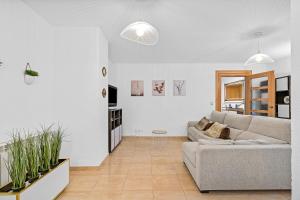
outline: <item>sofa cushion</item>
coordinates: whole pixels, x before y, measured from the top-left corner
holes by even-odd
[[[196,153],[198,145],[198,142],[184,142],[182,146],[182,151],[183,149],[184,156],[186,156],[193,166],[194,167],[196,167]]]
[[[205,117],[203,117],[196,125],[195,123],[195,128],[199,130],[204,131],[208,129],[208,128],[214,123]]]
[[[251,139],[247,140],[235,140],[233,143],[236,145],[262,145],[273,144],[268,141],[259,139],[252,140],[254,139]]]
[[[208,139],[199,139],[198,141],[199,145],[230,145],[234,144],[234,141],[232,140],[215,139],[214,140]]]
[[[230,133],[229,138],[233,140],[237,140],[235,139],[243,132],[245,131],[233,128],[230,128]]]
[[[230,130],[231,129],[227,128],[227,125],[221,124],[217,122],[215,122],[209,129],[205,131],[207,136],[214,138],[217,138],[228,139],[230,134]]]
[[[282,140],[277,139],[263,135],[248,131],[246,131],[242,133],[238,136],[237,136],[236,140],[263,140],[269,143],[274,144],[287,144],[287,142]]]
[[[226,115],[227,114],[223,112],[213,111],[212,112],[210,116],[210,120],[214,122],[218,122],[222,124],[223,122],[224,124],[224,119]]]
[[[247,115],[243,115],[237,114],[227,113],[224,120],[224,124],[226,124],[230,127],[237,129],[243,130],[247,130],[249,127],[252,117],[253,116]]]
[[[286,141],[288,143],[292,142],[291,141],[291,124],[290,120],[286,119],[282,119],[269,117],[257,116],[253,116],[248,131],[260,134],[265,136],[274,138],[280,140]]]
[[[189,127],[188,129],[188,133],[191,137],[193,141],[197,141],[199,139],[215,139],[208,136],[204,134],[206,133],[203,131],[201,131],[197,129],[194,127]]]

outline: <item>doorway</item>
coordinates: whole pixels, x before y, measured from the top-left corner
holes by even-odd
[[[256,74],[252,74],[252,70],[220,70],[216,71],[215,108],[216,111],[221,111],[234,112],[240,114],[257,115],[275,117],[275,78],[274,71],[269,71]]]

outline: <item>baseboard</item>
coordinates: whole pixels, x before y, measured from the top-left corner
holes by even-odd
[[[70,170],[73,171],[88,170],[98,169],[101,165],[109,156],[109,154],[107,154],[103,160],[98,164],[95,166],[70,166]]]

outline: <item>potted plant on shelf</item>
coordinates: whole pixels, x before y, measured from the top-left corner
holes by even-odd
[[[31,134],[27,134],[26,139],[25,146],[27,161],[27,176],[30,183],[31,183],[39,178],[39,150],[37,142],[37,138],[33,135]]]
[[[43,174],[49,171],[50,167],[51,154],[50,141],[50,140],[52,125],[47,128],[46,127],[42,127],[42,131],[40,133],[38,137],[39,143],[39,163],[40,163],[39,167],[39,171]]]
[[[29,63],[27,63],[26,66],[24,74],[24,82],[29,85],[33,83],[34,79],[39,76],[39,73],[36,71],[32,70]]]
[[[62,142],[64,135],[64,131],[60,125],[58,125],[58,128],[54,131],[52,131],[50,142],[51,152],[51,161],[50,159],[51,168],[52,168],[56,167],[59,163],[59,156],[61,148]]]
[[[12,187],[10,188],[14,191],[19,191],[25,187],[26,178],[27,168],[26,169],[27,163],[26,154],[24,150],[24,141],[21,137],[19,132],[15,134],[13,134],[11,143],[9,143],[8,148],[8,154],[9,158],[6,164],[8,172],[12,182]]]

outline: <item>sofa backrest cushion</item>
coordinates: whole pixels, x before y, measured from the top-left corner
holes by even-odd
[[[224,123],[224,119],[226,115],[226,113],[224,112],[212,111],[211,115],[210,116],[210,120],[214,122],[218,122],[222,124]]]
[[[243,130],[232,128],[230,128],[230,136],[229,134],[230,139],[235,140],[236,140],[237,137],[243,132],[245,132]]]
[[[291,141],[291,121],[287,119],[283,119],[270,117],[256,116],[252,116],[252,120],[248,129],[248,131],[259,134],[269,137],[284,141],[288,143],[292,142]]]
[[[229,127],[242,130],[247,130],[249,127],[250,123],[252,119],[252,116],[248,115],[243,115],[237,114],[227,113],[224,120],[224,124],[227,124]]]
[[[266,136],[261,134],[253,133],[255,132],[246,131],[244,132],[243,132],[239,135],[237,136],[236,140],[263,140],[271,144],[286,144],[289,142],[282,140],[281,140],[271,137]]]

